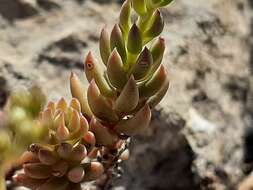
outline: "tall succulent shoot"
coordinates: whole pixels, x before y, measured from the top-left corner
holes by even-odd
[[[89,83],[88,90],[84,89],[78,77],[73,72],[70,78],[72,96],[80,100],[82,113],[88,118],[90,126],[90,131],[95,135],[96,141],[96,146],[104,150],[99,154],[105,155],[106,159],[102,160],[108,178],[108,176],[123,152],[121,148],[127,144],[126,138],[139,134],[149,126],[151,115],[151,108],[154,108],[162,99],[165,95],[169,87],[169,82],[167,69],[162,64],[163,57],[165,50],[165,39],[159,36],[162,32],[164,27],[164,21],[159,8],[170,4],[173,0],[126,0],[123,4],[121,9],[118,23],[113,26],[110,34],[105,27],[101,32],[99,45],[101,61],[98,61],[90,51],[84,61],[84,67],[85,75]],[[135,19],[132,18],[136,14]]]
[[[115,24],[110,34],[108,32],[106,28],[103,28],[100,37],[100,41],[99,45],[102,62],[97,61],[90,51],[84,62],[84,69],[86,77],[90,84],[87,90],[77,90],[82,88],[79,80],[76,75],[72,74],[71,82],[72,95],[80,101],[83,105],[82,109],[84,115],[88,116],[91,120],[90,124],[91,130],[95,135],[98,143],[104,146],[113,146],[123,136],[130,136],[138,134],[149,125],[151,114],[150,109],[156,106],[163,98],[169,86],[168,74],[166,68],[161,64],[165,49],[165,40],[159,36],[163,30],[164,26],[164,21],[159,8],[170,4],[173,0],[127,0],[123,3],[120,14],[119,23]],[[132,19],[133,14],[137,15],[137,20]],[[87,97],[87,102],[83,97]]]
[[[117,168],[119,162],[128,158],[129,154],[127,149],[130,137],[139,134],[148,127],[151,119],[151,111],[164,97],[169,87],[168,73],[162,62],[165,49],[165,39],[159,36],[163,32],[164,22],[160,9],[169,4],[174,0],[126,0],[123,4],[120,12],[119,21],[113,28],[110,35],[105,27],[101,32],[99,46],[102,61],[98,61],[90,51],[84,61],[84,71],[89,84],[87,90],[76,74],[72,72],[70,78],[70,88],[73,98],[68,104],[63,98],[57,102],[49,102],[36,121],[37,126],[44,131],[42,140],[34,140],[30,147],[23,155],[20,160],[24,170],[14,177],[14,181],[19,184],[35,190],[68,190],[81,189],[81,183],[96,180],[98,186],[105,188]]]

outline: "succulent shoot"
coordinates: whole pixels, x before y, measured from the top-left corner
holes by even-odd
[[[72,72],[70,76],[70,90],[73,97],[69,103],[63,98],[56,103],[50,101],[41,112],[44,99],[35,88],[27,95],[20,95],[12,97],[8,108],[9,127],[20,134],[26,145],[30,144],[29,149],[25,151],[19,161],[24,170],[13,177],[16,183],[34,190],[58,190],[81,189],[81,183],[96,180],[98,185],[105,187],[120,161],[128,159],[130,153],[127,149],[130,137],[139,134],[148,127],[151,119],[151,111],[164,97],[169,87],[168,71],[162,64],[163,57],[165,50],[165,40],[158,36],[163,32],[164,22],[160,8],[169,4],[173,0],[126,0],[123,4],[120,12],[119,21],[109,34],[106,28],[102,29],[100,37],[99,46],[101,61],[97,60],[90,51],[84,61],[84,73],[90,85],[86,89],[76,74]],[[8,131],[0,131],[0,152],[8,152],[11,137]]]
[[[165,39],[159,36],[163,30],[164,26],[164,21],[161,13],[160,8],[171,3],[173,0],[126,0],[123,4],[121,9],[118,23],[113,26],[111,33],[105,28],[102,29],[100,37],[99,46],[101,61],[98,61],[90,51],[84,61],[84,69],[89,85],[86,90],[80,90],[81,82],[73,82],[73,77],[76,81],[80,81],[76,75],[72,73],[70,79],[70,84],[72,96],[78,99],[83,104],[82,114],[86,116],[89,121],[90,126],[89,131],[94,134],[96,141],[95,147],[99,148],[101,156],[106,155],[106,159],[101,159],[105,170],[105,174],[110,175],[110,169],[114,168],[116,162],[122,158],[123,152],[127,152],[122,147],[127,144],[127,139],[132,136],[139,134],[148,127],[151,119],[151,109],[155,107],[162,99],[165,95],[169,87],[168,71],[162,64],[163,57],[165,52]],[[133,15],[135,15],[136,20],[133,20]]]
[[[167,69],[161,64],[165,50],[165,41],[160,35],[164,26],[164,21],[159,8],[171,3],[173,1],[163,0],[126,0],[123,4],[121,9],[119,23],[115,24],[110,35],[105,27],[101,32],[99,46],[101,58],[101,63],[89,52],[84,61],[84,69],[86,77],[90,83],[88,89],[80,92],[78,96],[75,92],[79,89],[78,85],[71,84],[72,95],[82,102],[87,94],[87,102],[82,103],[91,109],[83,109],[83,114],[90,117],[92,126],[90,130],[95,134],[96,139],[107,147],[109,141],[104,142],[104,136],[111,136],[112,139],[116,139],[123,135],[130,136],[138,134],[148,126],[150,121],[151,115],[150,109],[156,106],[163,98],[169,86],[169,82]],[[137,15],[137,20],[132,19],[133,14]],[[110,146],[114,145],[115,141],[111,140]],[[73,73],[71,78],[75,76],[76,80],[80,81]]]

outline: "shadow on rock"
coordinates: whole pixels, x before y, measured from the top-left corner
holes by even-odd
[[[134,145],[131,149],[131,155],[130,160],[126,163],[124,171],[123,178],[119,181],[119,185],[123,185],[126,189],[137,190],[196,190],[200,189],[199,185],[196,183],[197,175],[192,172],[192,165],[194,158],[194,153],[185,136],[181,132],[186,122],[177,114],[173,113],[166,114],[161,111],[154,111],[151,126],[144,136],[134,138],[132,144]]]
[[[1,0],[0,3],[0,15],[9,21],[12,22],[17,19],[22,19],[30,17],[38,14],[38,12],[35,7],[34,8],[31,4],[23,2],[19,0]]]
[[[7,100],[8,96],[9,92],[8,94],[7,86],[7,82],[5,78],[1,76],[0,77],[0,108],[2,108],[5,104]]]

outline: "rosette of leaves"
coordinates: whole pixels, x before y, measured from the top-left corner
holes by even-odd
[[[81,107],[79,101],[73,97],[69,106],[63,98],[57,103],[49,102],[45,110],[40,114],[39,123],[41,126],[48,129],[48,133],[47,138],[42,143],[36,144],[32,144],[27,152],[25,152],[20,160],[23,164],[24,173],[20,173],[13,178],[20,185],[36,190],[72,190],[81,189],[81,182],[90,181],[96,179],[101,176],[104,170],[102,165],[91,157],[90,153],[94,146],[95,140],[93,133],[88,132],[89,126],[87,120],[81,113]]]
[[[15,92],[11,95],[8,101],[6,108],[7,127],[6,128],[10,129],[17,147],[20,146],[20,150],[23,151],[25,147],[29,146],[32,142],[37,142],[44,139],[44,138],[47,133],[47,129],[39,125],[37,121],[40,112],[43,108],[46,102],[46,98],[44,94],[38,86],[34,86],[27,90],[26,89]]]

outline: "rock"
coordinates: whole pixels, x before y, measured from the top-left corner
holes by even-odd
[[[167,48],[163,63],[170,70],[171,84],[170,90],[161,104],[164,111],[154,113],[153,127],[142,137],[133,138],[132,146],[132,153],[130,161],[125,164],[125,173],[117,188],[134,189],[198,189],[200,183],[201,189],[218,190],[224,189],[235,190],[245,174],[244,161],[245,154],[251,155],[251,149],[245,148],[245,129],[253,126],[253,39],[252,1],[239,0],[235,1],[229,0],[177,0],[168,8],[162,9],[166,25],[162,36],[166,39]],[[117,20],[119,9],[118,1],[88,0],[62,1],[52,0],[2,0],[0,4],[0,75],[4,77],[12,91],[21,86],[28,86],[35,82],[40,85],[47,94],[49,100],[57,99],[61,96],[70,97],[68,80],[71,69],[76,71],[79,76],[83,76],[82,65],[83,58],[89,50],[94,51],[97,58],[99,54],[97,44],[101,28],[106,24],[109,30]],[[173,118],[174,113],[179,113],[177,119]],[[246,147],[253,146],[250,140]],[[84,77],[80,77],[86,85]],[[8,11],[10,7],[14,11]],[[249,168],[248,173],[253,169]]]
[[[251,175],[249,176],[245,179],[243,180],[239,186],[238,190],[253,190],[253,176]]]
[[[11,22],[15,20],[16,19],[22,19],[30,17],[38,14],[38,10],[32,5],[24,1],[20,0],[1,0],[0,5],[0,15],[2,16]]]
[[[213,123],[212,123],[204,118],[200,115],[199,114],[196,110],[192,109],[189,110],[190,117],[189,121],[189,125],[193,131],[199,132],[210,133],[214,132],[217,128],[217,126]]]
[[[4,108],[5,103],[6,103],[9,92],[8,93],[7,83],[6,79],[2,76],[0,76],[0,110],[3,106]]]
[[[130,159],[125,163],[124,172],[122,178],[117,184],[123,185],[125,189],[138,190],[150,190],[154,189],[165,190],[171,189],[176,190],[197,190],[201,187],[198,186],[197,174],[192,171],[192,165],[195,155],[190,145],[182,131],[185,126],[185,120],[175,113],[167,113],[165,110],[153,111],[153,118],[149,130],[146,131],[145,135],[133,138],[130,150]],[[180,179],[180,182],[177,180]]]
[[[53,1],[47,0],[36,0],[37,5],[43,9],[49,11],[55,9],[59,9],[60,7],[61,6],[57,3]]]
[[[51,44],[39,55],[38,60],[38,64],[49,63],[47,64],[52,64],[56,66],[67,68],[72,68],[83,69],[83,63],[79,56],[81,53],[81,49],[83,49],[87,47],[87,43],[79,38],[75,35],[71,35],[67,36]]]

